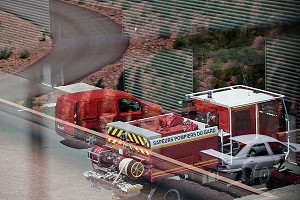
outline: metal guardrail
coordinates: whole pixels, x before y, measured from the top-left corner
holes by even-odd
[[[16,116],[41,125],[54,130],[54,125],[55,121],[63,123],[78,130],[86,132],[87,134],[91,134],[95,136],[100,138],[105,139],[109,137],[108,135],[91,130],[62,120],[56,118],[45,114],[25,107],[8,101],[0,98],[0,111],[2,111]],[[233,180],[226,178],[196,167],[167,157],[154,152],[152,152],[151,155],[156,158],[180,168],[187,170],[194,173],[195,175],[206,176],[209,178],[212,178],[226,184],[229,190],[231,188],[237,190],[241,190],[249,193],[250,194],[257,194],[262,195],[268,197],[275,196],[269,193],[265,193],[262,191]]]

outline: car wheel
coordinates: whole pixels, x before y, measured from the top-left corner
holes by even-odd
[[[246,184],[250,186],[255,184],[255,174],[254,170],[249,169],[245,169],[243,173],[243,174],[242,178],[243,177],[242,181]]]
[[[181,198],[180,199],[180,194],[178,190],[174,189],[171,189],[167,191],[164,196],[164,200],[180,200]]]
[[[270,173],[268,168],[265,167],[261,169],[259,173],[259,181],[261,184],[265,184],[268,180],[269,179],[269,175]]]

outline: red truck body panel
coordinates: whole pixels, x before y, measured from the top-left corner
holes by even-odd
[[[188,171],[188,169],[177,166],[170,162],[170,163],[161,160],[157,157],[152,155],[154,153],[174,159],[193,166],[204,167],[205,165],[214,163],[217,164],[218,160],[212,157],[204,155],[202,158],[199,151],[209,148],[218,148],[218,143],[219,139],[217,135],[217,127],[209,127],[205,124],[188,119],[172,113],[128,122],[116,122],[108,123],[108,135],[112,136],[107,139],[106,146],[110,148],[112,152],[116,153],[121,160],[127,157],[134,157],[138,160],[142,160],[142,162],[146,168],[146,173],[143,175],[153,182],[169,176],[173,174],[177,174]],[[126,139],[122,141],[120,139],[122,134],[126,135]],[[124,145],[124,141],[129,142],[129,146]],[[122,155],[119,153],[121,148]]]
[[[160,106],[141,101],[128,93],[122,91],[107,89],[100,90],[94,90],[75,93],[63,95],[58,97],[56,107],[56,118],[87,128],[99,131],[104,131],[107,122],[116,121],[126,121],[138,119],[149,116],[162,114],[163,112]],[[63,136],[77,137],[76,133],[73,128],[56,121],[56,131]]]

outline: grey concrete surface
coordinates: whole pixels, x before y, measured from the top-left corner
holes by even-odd
[[[300,198],[300,184],[296,185],[292,185],[276,189],[270,191],[265,193],[262,195],[251,195],[244,197],[236,199],[234,200],[299,200]]]
[[[0,199],[11,200],[57,200],[61,199],[70,200],[95,199],[111,200],[112,191],[103,189],[99,191],[94,190],[90,187],[90,183],[86,180],[82,174],[85,171],[91,169],[91,165],[87,158],[87,154],[86,149],[76,149],[65,146],[60,143],[61,138],[53,131],[8,114],[0,112],[0,153]]]

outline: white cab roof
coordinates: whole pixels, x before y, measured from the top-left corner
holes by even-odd
[[[274,93],[249,87],[240,85],[236,86],[235,86],[217,89],[215,90],[211,90],[212,94],[212,98],[208,98],[208,91],[207,91],[196,93],[185,95],[188,97],[192,99],[198,99],[198,100],[210,102],[210,103],[223,106],[223,107],[232,108],[240,107],[265,102],[271,101],[278,98],[282,98],[285,96],[278,94]]]
[[[75,93],[84,91],[97,90],[101,89],[101,88],[94,86],[84,83],[76,83],[74,84],[68,85],[55,87],[56,89],[61,90],[68,93]]]

